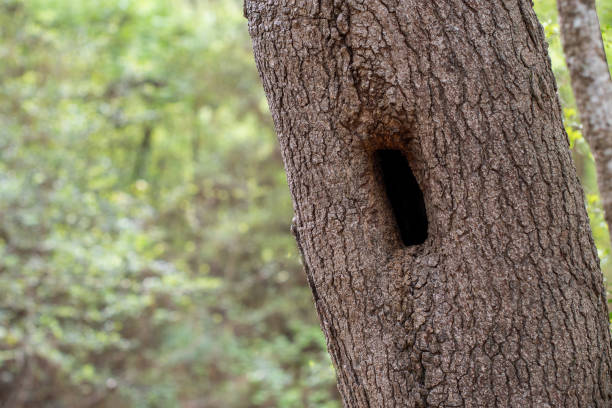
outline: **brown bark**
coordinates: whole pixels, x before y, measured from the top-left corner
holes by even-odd
[[[612,81],[607,63],[599,22],[596,10],[595,0],[557,0],[563,47],[570,73],[572,86],[581,121],[583,125],[583,134],[589,145],[595,159],[599,189],[606,220],[612,240]]]
[[[330,353],[337,371],[340,392],[346,407],[504,407],[609,407],[612,400],[610,339],[602,277],[588,222],[582,191],[570,155],[542,30],[528,0],[366,0],[247,0],[245,8],[257,63],[275,123],[294,204],[296,235]],[[398,214],[419,221],[418,204],[390,202],[398,192],[388,176],[389,163],[381,163],[380,151],[399,150],[407,160],[423,194],[427,220],[426,242],[405,246],[404,233],[420,223],[404,224]],[[416,193],[400,199],[416,199]]]

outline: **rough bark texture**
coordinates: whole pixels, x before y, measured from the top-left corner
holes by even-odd
[[[570,73],[572,86],[583,127],[583,133],[592,151],[596,164],[600,194],[605,214],[605,218],[612,238],[612,81],[606,59],[596,8],[595,0],[557,0],[563,47]]]
[[[528,0],[368,0],[247,0],[245,7],[256,58],[280,142],[295,211],[295,230],[330,353],[337,370],[340,391],[346,407],[609,407],[612,402],[610,338],[602,278],[584,204],[583,194],[571,159],[543,33]],[[404,246],[387,197],[375,151],[396,148],[404,153],[423,191],[428,219],[428,237],[422,245]]]

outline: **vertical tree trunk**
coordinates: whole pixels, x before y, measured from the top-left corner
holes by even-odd
[[[146,167],[146,163],[151,152],[152,140],[153,128],[148,124],[144,126],[143,136],[139,148],[136,154],[136,159],[133,172],[132,179],[133,181],[143,178],[145,174]]]
[[[346,407],[502,406],[565,407],[609,407],[612,400],[610,339],[602,277],[591,235],[582,191],[571,159],[543,34],[528,0],[367,0],[247,0],[245,7],[256,58],[280,142],[295,211],[295,230],[330,353],[337,370],[340,391]]]
[[[557,0],[563,47],[570,73],[572,86],[583,127],[583,132],[595,159],[597,171],[599,189],[606,220],[612,239],[612,82],[607,62],[596,9],[595,0]]]

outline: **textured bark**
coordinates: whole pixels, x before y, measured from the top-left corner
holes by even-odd
[[[612,81],[607,63],[596,9],[595,0],[557,0],[563,47],[570,73],[571,81],[581,121],[583,125],[583,133],[590,147],[596,162],[599,189],[606,220],[612,239]]]
[[[277,131],[295,209],[294,229],[337,376],[340,391],[346,407],[502,407],[609,407],[612,400],[610,339],[602,278],[584,204],[583,194],[572,162],[542,30],[528,0],[368,0],[247,0],[245,8],[256,59]],[[387,196],[376,151],[384,149],[402,150],[423,192],[428,222],[428,237],[422,245],[404,246]]]

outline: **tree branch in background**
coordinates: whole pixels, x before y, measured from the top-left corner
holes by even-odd
[[[606,221],[612,234],[612,83],[604,49],[598,17],[596,10],[595,0],[557,0],[558,7],[562,41],[571,78],[571,82],[583,128],[583,134],[589,145],[595,160],[597,171],[599,188]]]
[[[143,136],[137,155],[132,178],[133,180],[137,180],[143,177],[146,163],[148,157],[151,149],[153,128],[149,125],[145,125]]]
[[[104,94],[104,98],[115,98],[124,95],[129,91],[133,89],[148,85],[157,88],[161,88],[167,86],[167,82],[165,81],[154,78],[127,78],[111,83],[107,88]]]

